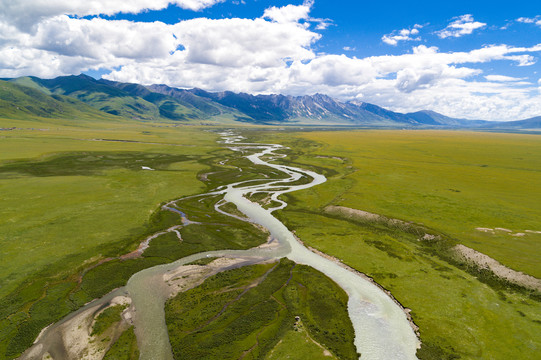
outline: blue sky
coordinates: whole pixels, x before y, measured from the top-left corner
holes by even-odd
[[[184,88],[199,87],[211,91],[233,90],[254,93],[280,93],[294,95],[324,93],[345,101],[352,100],[370,102],[397,111],[433,110],[450,116],[474,119],[511,120],[541,115],[541,9],[535,1],[413,1],[383,1],[279,0],[130,0],[50,0],[46,2],[35,0],[0,0],[0,73],[0,77],[34,76],[47,77],[84,73],[113,80],[146,84],[161,83]]]

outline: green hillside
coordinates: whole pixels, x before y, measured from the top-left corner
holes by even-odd
[[[30,84],[36,84],[32,87],[22,86],[18,84],[0,80],[0,117],[12,119],[33,118],[52,118],[84,120],[114,120],[114,117],[97,110],[76,99],[67,96],[59,95],[48,95],[41,89],[38,90],[39,85],[27,80],[27,78],[21,81]]]
[[[160,117],[158,108],[153,104],[143,99],[111,86],[100,83],[94,79],[85,75],[75,76],[60,77],[53,79],[28,78],[24,80],[25,85],[29,85],[30,81],[35,84],[34,87],[48,90],[51,94],[68,96],[76,99],[106,113],[123,117],[140,120],[155,120]],[[20,81],[20,79],[15,79],[15,81]]]
[[[111,82],[103,80],[101,81],[128,94],[132,97],[140,98],[156,107],[158,117],[173,120],[205,119],[209,117],[205,112],[190,104],[185,103],[172,97],[151,91],[142,85],[136,84]]]
[[[215,106],[206,105],[202,99],[194,104],[183,100],[183,99],[152,91],[142,85],[135,84],[114,82],[105,80],[97,80],[86,75],[72,76],[60,77],[53,79],[41,79],[34,77],[26,77],[9,80],[12,82],[38,90],[45,94],[68,96],[89,105],[94,108],[106,113],[134,120],[149,121],[180,121],[184,122],[208,120],[215,116],[229,112],[225,108],[219,109]]]

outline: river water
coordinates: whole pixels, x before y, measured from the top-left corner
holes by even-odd
[[[223,186],[212,192],[196,196],[223,195],[223,201],[232,202],[250,221],[268,229],[272,238],[279,245],[262,249],[214,251],[193,255],[175,262],[146,269],[132,276],[125,287],[119,289],[103,298],[89,304],[78,313],[89,307],[105,303],[115,295],[128,295],[132,300],[135,310],[134,323],[142,360],[168,360],[173,359],[168,337],[164,311],[164,303],[172,292],[163,280],[163,276],[184,264],[208,256],[244,258],[242,265],[248,265],[267,259],[276,259],[286,257],[298,263],[308,265],[325,274],[345,290],[349,297],[348,310],[355,332],[355,344],[363,360],[408,360],[417,359],[415,355],[419,342],[402,308],[376,285],[334,262],[311,251],[301,244],[287,227],[272,215],[273,211],[284,208],[287,204],[278,198],[281,194],[304,189],[324,183],[326,179],[324,176],[308,170],[272,163],[270,159],[283,156],[274,152],[284,147],[274,144],[240,143],[244,138],[231,132],[223,132],[224,145],[233,150],[251,154],[245,156],[254,164],[268,166],[288,177],[278,180],[260,179],[265,181],[244,181]],[[256,192],[267,192],[277,206],[267,209],[249,200],[244,196]],[[54,336],[55,324],[43,334],[40,343]],[[164,205],[164,209],[172,211],[176,200]],[[303,178],[302,184],[287,185]],[[72,314],[58,324],[76,315]]]

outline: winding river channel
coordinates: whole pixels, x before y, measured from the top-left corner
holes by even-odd
[[[193,255],[175,262],[146,269],[132,276],[125,287],[118,289],[101,299],[96,300],[44,331],[34,348],[59,340],[54,330],[65,322],[93,307],[102,306],[116,296],[126,296],[130,298],[135,309],[134,324],[140,350],[140,359],[166,360],[173,359],[168,337],[164,313],[164,303],[171,295],[170,287],[163,278],[183,265],[198,259],[211,256],[241,259],[230,267],[238,267],[284,257],[298,263],[308,265],[323,273],[337,283],[349,295],[348,310],[355,332],[355,344],[363,360],[414,360],[419,341],[403,309],[378,286],[340,264],[307,249],[284,224],[272,215],[273,211],[284,208],[287,204],[278,197],[282,194],[315,186],[327,181],[324,176],[308,170],[272,163],[272,159],[284,156],[274,153],[284,147],[274,144],[241,143],[244,138],[231,132],[223,132],[224,145],[232,150],[242,152],[252,163],[270,167],[286,175],[286,179],[273,180],[267,179],[244,181],[223,186],[199,197],[220,195],[224,197],[216,205],[216,210],[223,212],[218,207],[226,202],[234,203],[238,210],[244,214],[249,221],[264,227],[269,231],[274,245],[247,250],[212,251]],[[248,194],[257,192],[268,193],[276,206],[267,209],[247,199]],[[44,352],[35,350],[23,354],[22,359],[31,359]],[[177,200],[164,205],[164,209],[179,212],[173,208]],[[294,184],[301,179],[305,179],[302,184]],[[186,222],[186,215],[181,214]]]

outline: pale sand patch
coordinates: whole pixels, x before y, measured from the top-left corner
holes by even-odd
[[[121,305],[130,305],[132,301],[131,298],[130,298],[126,296],[115,296],[110,302],[110,306]]]
[[[519,232],[513,233],[513,230],[508,229],[499,227],[493,229],[491,228],[490,228],[479,227],[474,229],[483,232],[494,234],[496,230],[499,231],[507,233],[511,236],[518,237],[526,236],[528,234],[526,233],[537,234],[541,234],[541,231],[524,230],[523,232]]]
[[[189,288],[197,286],[202,279],[208,277],[211,272],[210,268],[206,266],[192,265],[184,265],[179,267],[174,270],[163,275],[163,280],[170,286],[171,290],[171,296],[174,296],[180,292],[187,290]]]
[[[41,344],[40,344],[32,346],[25,355],[26,355],[28,359],[38,359],[38,358],[41,353],[43,349],[43,345]],[[40,337],[43,332],[43,329],[42,332],[40,333]],[[45,355],[42,357],[45,358]],[[36,342],[33,344],[36,344],[37,340]]]
[[[389,226],[395,227],[401,229],[411,229],[415,225],[413,222],[409,222],[397,219],[389,218],[385,216],[347,207],[330,205],[323,210],[327,213],[341,216],[350,219],[372,222],[376,222],[383,223]]]
[[[387,226],[396,228],[405,231],[415,230],[418,232],[424,232],[425,228],[421,224],[417,224],[397,219],[389,218],[382,215],[376,214],[361,210],[340,206],[329,205],[324,210],[325,212],[332,215],[337,215],[344,218],[361,221],[373,222],[383,224]],[[440,235],[436,235],[426,233],[417,240],[422,241],[431,241],[441,239]]]
[[[508,281],[534,290],[541,291],[541,280],[529,275],[508,268],[500,263],[496,260],[488,256],[461,244],[457,244],[453,249],[460,258],[473,263],[483,269],[490,269],[495,275]]]
[[[254,248],[255,249],[264,249],[271,250],[279,247],[280,245],[278,241],[277,241],[273,238],[269,236],[269,238],[266,243],[265,243]]]
[[[91,307],[65,323],[59,329],[61,332],[64,345],[65,344],[69,359],[100,360],[105,354],[106,348],[102,344],[98,344],[95,342],[91,342],[92,338],[90,334],[92,330],[92,324],[94,320],[94,316],[99,307]]]
[[[334,156],[317,155],[316,158],[325,158],[332,159],[336,160],[345,161],[345,158]]]
[[[388,220],[387,218],[380,215],[368,212],[361,210],[354,209],[341,206],[326,206],[325,211],[329,213],[334,213],[360,218],[366,220],[373,221],[377,221]]]
[[[95,320],[106,308],[99,310],[99,305],[88,309],[61,325],[57,331],[61,332],[62,339],[68,355],[67,359],[96,360],[101,360],[112,344],[128,326],[129,322],[125,319],[131,319],[133,311],[129,308],[124,311],[122,315],[122,319],[118,324],[113,325],[102,334],[95,336],[91,336]],[[131,305],[131,298],[124,296],[117,296],[110,301],[109,307],[119,305]]]
[[[62,325],[60,330],[62,333],[62,337],[67,350],[69,359],[94,360],[101,360],[112,344],[128,326],[129,322],[133,315],[130,306],[122,313],[121,320],[118,324],[113,325],[102,334],[95,336],[91,335],[96,318],[107,308],[118,305],[131,305],[131,298],[124,296],[117,296],[111,300],[109,306],[97,312],[98,307],[93,307],[88,309]]]
[[[475,229],[482,232],[489,232],[494,233],[494,229],[490,228],[479,227],[475,228]]]
[[[430,234],[424,234],[422,238],[420,239],[422,240],[429,241],[437,239],[438,237],[434,235]]]

